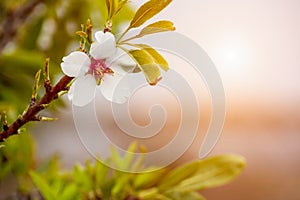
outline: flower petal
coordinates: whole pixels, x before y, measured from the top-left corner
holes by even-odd
[[[88,75],[78,77],[72,85],[71,87],[73,87],[73,96],[72,101],[74,105],[79,106],[84,106],[91,102],[94,99],[96,86],[96,82],[93,76],[89,74],[86,74]]]
[[[92,43],[90,51],[91,56],[95,58],[96,59],[105,59],[109,57],[115,53],[116,49],[116,43],[115,38],[113,34],[109,32],[104,33],[101,31],[99,31],[95,33],[96,42]]]
[[[113,56],[106,60],[106,62],[111,69],[116,73],[121,74],[129,73],[133,71],[136,66],[136,64],[132,58],[125,52],[119,48],[117,48],[117,50]]]
[[[61,64],[62,71],[68,76],[73,77],[77,77],[81,74],[87,73],[86,72],[89,70],[90,60],[89,58],[85,53],[77,51],[71,53],[67,56],[62,58],[63,62]]]
[[[71,85],[69,90],[68,93],[68,98],[71,102],[73,100],[75,88],[75,84],[74,84],[76,80],[75,80],[72,85]]]
[[[123,77],[123,76],[116,74],[114,75],[105,75],[100,86],[101,91],[103,95],[106,99],[115,103],[122,104],[126,102],[130,94],[129,87],[126,86],[126,84],[119,84]]]

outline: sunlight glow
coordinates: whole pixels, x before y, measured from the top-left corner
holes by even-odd
[[[215,63],[220,70],[224,73],[229,74],[234,76],[243,74],[252,67],[251,64],[251,46],[247,41],[247,39],[238,37],[225,37],[220,40],[221,41],[216,42],[216,44],[214,48],[213,57]]]

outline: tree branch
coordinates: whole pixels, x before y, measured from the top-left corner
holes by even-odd
[[[6,45],[12,40],[13,40],[17,33],[17,30],[22,23],[28,18],[36,6],[43,2],[43,0],[34,0],[13,11],[8,11],[2,23],[2,30],[0,33],[0,54],[1,54]]]
[[[74,77],[63,76],[57,84],[46,91],[45,95],[37,102],[30,102],[30,105],[26,112],[20,117],[16,120],[13,123],[0,133],[0,142],[2,142],[9,137],[15,134],[18,134],[18,130],[25,124],[31,121],[36,121],[37,114],[42,110],[46,108],[46,105],[50,104],[53,100],[57,99],[59,93],[68,89],[67,87],[70,82],[73,78]]]

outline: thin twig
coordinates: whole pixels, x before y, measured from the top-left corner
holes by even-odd
[[[57,98],[58,98],[58,94],[63,91],[67,90],[68,86],[68,85],[73,78],[74,77],[63,76],[57,84],[51,88],[51,90],[46,92],[45,94],[38,102],[31,105],[29,107],[25,113],[4,130],[0,133],[0,142],[2,142],[9,137],[18,133],[18,130],[25,124],[31,121],[36,121],[36,117],[39,112],[47,107],[46,105],[50,104],[51,102]]]
[[[36,75],[34,84],[33,89],[33,93],[29,105],[22,115],[9,126],[3,126],[3,130],[0,134],[0,142],[2,142],[12,135],[18,134],[18,131],[22,126],[31,121],[52,121],[57,119],[53,118],[42,117],[37,115],[40,111],[48,107],[51,102],[67,92],[69,89],[69,83],[72,81],[73,77],[66,76],[66,75],[62,77],[58,83],[52,87],[49,74],[49,63],[50,61],[48,57],[45,62],[44,71],[44,81],[45,95],[38,101],[36,100],[37,92],[39,86],[40,74],[40,70]],[[92,30],[92,26],[89,19],[87,21],[86,26],[84,31],[84,26],[82,25],[84,33],[89,35],[89,41],[92,42],[91,37]],[[85,43],[80,44],[83,45],[81,50],[85,53]],[[35,0],[38,1],[43,1],[41,0]]]

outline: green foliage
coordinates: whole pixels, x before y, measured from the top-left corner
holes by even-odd
[[[130,24],[129,29],[138,27],[142,25],[147,21],[157,14],[162,10],[168,5],[170,4],[172,0],[150,0],[140,7],[133,18]]]
[[[0,181],[5,178],[8,174],[13,174],[18,176],[25,175],[34,165],[34,156],[33,158],[34,146],[32,140],[29,134],[25,131],[23,133],[18,136],[13,136],[11,137],[2,144],[3,146],[0,150]]]
[[[72,172],[59,173],[57,170],[55,173],[51,172],[52,178],[42,173],[30,172],[31,178],[45,199],[57,199],[61,200],[80,199],[111,199],[122,200],[129,197],[144,200],[179,200],[183,199],[192,200],[205,200],[198,192],[203,189],[219,186],[227,183],[235,178],[243,169],[245,162],[242,157],[233,155],[222,155],[199,161],[195,161],[173,169],[161,168],[163,169],[148,168],[149,172],[137,173],[128,173],[111,169],[106,166],[99,161],[94,163],[86,162],[85,166],[76,165]],[[120,162],[125,161],[136,148],[136,144],[132,144],[127,154],[123,157],[115,153],[111,156],[110,160],[114,162],[116,161]],[[134,160],[132,162],[130,166],[134,165]]]
[[[28,13],[31,19],[18,26],[16,37],[9,44],[7,49],[0,53],[0,107],[1,115],[5,110],[8,117],[7,121],[10,123],[17,118],[18,114],[23,112],[30,101],[31,94],[37,98],[39,94],[38,90],[39,84],[39,72],[34,85],[32,82],[35,73],[44,66],[45,57],[51,57],[51,74],[52,78],[57,76],[61,72],[59,66],[62,58],[68,51],[69,46],[75,42],[78,43],[77,38],[74,38],[75,31],[80,27],[80,24],[90,17],[97,27],[104,27],[106,15],[104,6],[105,0],[96,1],[90,0],[86,1],[68,0],[58,0],[50,1],[48,0],[43,2],[43,6],[37,7],[36,12],[32,13]],[[29,163],[33,162],[33,152],[30,151],[32,142],[26,131],[20,138],[14,137],[1,144],[0,155],[0,164],[1,168],[0,177],[0,181],[4,179],[8,174],[21,174],[29,169]],[[29,1],[19,0],[14,1],[0,1],[0,7],[1,11],[0,17],[1,23],[10,12],[16,12],[26,6]],[[116,17],[114,25],[116,32],[118,29],[118,25],[131,18],[134,12],[125,4],[123,10],[119,12],[120,17]],[[7,27],[0,27],[0,36],[5,33]],[[2,132],[3,121],[0,128]]]
[[[204,160],[205,161],[200,161],[199,168],[194,175],[180,182],[175,188],[175,190],[184,191],[196,190],[200,190],[225,184],[229,182],[239,174],[244,167],[245,163],[244,158],[232,155],[228,155],[225,157],[220,156]]]
[[[148,45],[144,44],[140,44],[126,43],[128,41],[142,37],[146,35],[162,32],[169,31],[174,31],[175,29],[172,22],[165,20],[156,22],[149,25],[143,28],[139,34],[130,38],[123,40],[122,39],[124,36],[130,29],[139,27],[161,11],[168,5],[170,4],[172,0],[149,0],[138,9],[130,23],[128,27],[121,35],[117,40],[118,46],[124,50],[136,63],[138,68],[134,72],[142,71],[150,85],[156,85],[160,78],[161,80],[159,67],[165,71],[169,70],[169,66],[167,62],[155,49]],[[121,46],[122,44],[129,45],[138,49],[131,49],[129,50]]]
[[[36,173],[34,172],[30,172],[30,175],[33,181],[37,186],[38,184],[39,190],[43,196],[46,200],[53,200],[57,199],[56,196],[50,187],[44,179]]]
[[[60,66],[61,60],[64,55],[70,51],[70,47],[79,42],[78,38],[74,37],[75,31],[80,29],[80,24],[85,22],[87,18],[91,20],[96,27],[101,28],[105,26],[107,14],[105,7],[105,0],[94,1],[94,0],[81,1],[73,0],[47,0],[30,16],[30,20],[18,27],[16,39],[9,45],[14,48],[7,48],[0,56],[0,110],[6,110],[11,118],[15,118],[17,114],[23,111],[29,102],[32,88],[32,77],[38,70],[43,67],[45,58],[50,56],[51,60],[51,71],[53,78],[61,73]],[[133,15],[132,9],[125,2],[120,1],[119,5],[123,7],[120,9],[114,19],[114,32],[119,32],[119,25],[131,19]],[[19,0],[17,1],[0,1],[0,21],[2,22],[9,12],[19,10],[29,1]],[[6,31],[0,27],[0,35]]]
[[[8,116],[12,118],[16,117],[18,113],[22,112],[28,103],[30,99],[31,92],[32,86],[32,80],[33,74],[35,74],[44,62],[44,58],[42,54],[38,53],[21,50],[18,50],[12,53],[3,54],[0,58],[0,78],[0,110],[5,110],[8,112]]]
[[[74,37],[75,31],[80,28],[80,24],[90,18],[94,23],[96,27],[104,28],[106,15],[105,6],[105,0],[96,1],[92,0],[83,1],[71,0],[49,0],[41,1],[40,6],[37,6],[33,12],[22,13],[22,16],[27,17],[26,23],[16,24],[18,21],[9,21],[10,28],[2,26],[4,21],[14,12],[18,12],[33,1],[16,0],[14,1],[0,1],[0,19],[1,23],[0,32],[0,37],[1,41],[7,39],[2,37],[11,27],[16,27],[16,35],[6,42],[9,42],[4,50],[0,52],[0,131],[3,130],[4,124],[10,123],[14,120],[27,108],[30,101],[30,97],[39,98],[39,85],[40,71],[37,74],[33,84],[34,74],[44,66],[45,58],[50,56],[51,60],[51,78],[54,79],[62,72],[59,66],[62,58],[76,42],[79,47],[78,38]],[[20,135],[11,137],[0,145],[0,182],[5,180],[8,175],[14,175],[20,183],[19,189],[22,193],[32,189],[32,185],[28,175],[29,170],[35,170],[33,141],[27,131],[23,131]],[[132,9],[127,5],[121,2],[123,9],[118,11],[119,15],[114,18],[114,31],[118,32],[118,25],[130,20],[133,15]],[[47,168],[47,176],[56,177],[51,175],[59,170],[50,164]],[[62,196],[68,196],[75,187],[68,187]],[[40,181],[35,175],[35,182]],[[51,118],[42,118],[42,120],[48,120]],[[46,172],[42,170],[44,178]],[[52,109],[59,104],[55,103]],[[49,76],[49,72],[45,75]]]
[[[150,84],[155,84],[158,82],[160,75],[160,71],[152,56],[145,50],[143,49],[139,49],[141,50],[132,50],[128,52],[135,61],[140,69],[144,74],[147,80]]]
[[[229,182],[233,179],[241,172],[245,165],[245,161],[242,157],[234,155],[227,155],[225,156],[217,156],[215,157],[193,162],[180,167],[171,172],[165,177],[161,180],[159,188],[163,190],[169,190],[166,188],[171,188],[171,186],[176,186],[171,190],[185,191],[200,190],[221,185],[225,184]]]
[[[138,48],[140,49],[136,49],[128,51],[127,52],[133,59],[137,64],[138,68],[143,72],[149,84],[154,85],[160,80],[160,72],[159,67],[165,71],[169,70],[169,66],[166,60],[154,49],[151,46],[143,44],[137,44],[125,43],[127,44]]]
[[[166,195],[168,199],[177,200],[181,200],[185,199],[190,200],[205,200],[205,198],[198,193],[196,192],[185,192],[177,191],[173,191],[167,194]]]
[[[143,37],[144,36],[151,34],[160,33],[158,32],[174,31],[175,29],[173,22],[166,20],[161,20],[163,21],[158,21],[147,26],[142,29],[139,34],[130,38],[125,40],[126,41],[127,41]]]
[[[108,13],[108,17],[107,19],[108,21],[112,20],[114,16],[115,16],[124,8],[128,1],[129,0],[106,0],[106,4]]]
[[[167,71],[169,70],[169,66],[167,62],[155,49],[148,45],[142,44],[135,44],[135,46],[145,51],[146,51],[150,58],[151,57],[152,59],[154,64],[157,64],[162,70]]]

